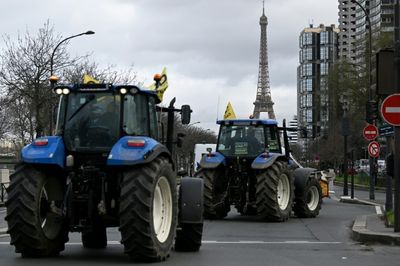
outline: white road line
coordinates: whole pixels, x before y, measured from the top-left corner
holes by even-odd
[[[378,215],[382,215],[382,210],[380,206],[375,206],[376,210],[376,212]]]
[[[286,244],[295,245],[302,244],[300,245],[307,244],[326,244],[333,245],[342,244],[342,242],[336,242],[314,241],[262,241],[220,241],[208,240],[204,240],[203,239],[202,244],[225,244],[246,245],[252,245],[256,244],[271,245],[284,245]],[[118,241],[107,241],[108,246],[109,245],[123,245]],[[80,242],[69,242],[65,245],[71,246],[82,245],[82,243]],[[11,243],[7,242],[0,242],[0,245],[8,245]]]
[[[284,244],[342,244],[342,242],[334,242],[314,241],[219,241],[207,240],[203,240],[202,243],[205,244],[263,244],[272,245],[279,244],[277,245]]]

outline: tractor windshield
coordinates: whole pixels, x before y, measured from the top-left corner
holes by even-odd
[[[62,102],[62,109],[66,108],[65,116],[60,117],[64,126],[63,130],[65,144],[68,150],[74,151],[83,150],[100,150],[110,149],[115,142],[119,139],[120,131],[120,95],[108,92],[76,92],[67,96],[68,100]]]
[[[276,152],[281,153],[276,130],[271,127],[239,125],[222,125],[220,131],[217,150],[226,156],[255,157],[266,150],[267,144],[269,152]]]

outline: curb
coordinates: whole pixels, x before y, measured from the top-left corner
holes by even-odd
[[[0,235],[7,234],[7,232],[8,228],[0,228]]]
[[[365,200],[361,200],[357,198],[353,198],[353,199],[349,196],[341,196],[340,201],[341,202],[345,203],[360,204],[375,206],[380,206],[382,205],[374,202],[373,202]]]
[[[400,233],[380,232],[375,232],[367,229],[367,217],[376,215],[364,215],[362,216],[358,216],[354,222],[352,229],[352,239],[359,242],[368,243],[377,243],[389,245],[395,245],[400,246]]]

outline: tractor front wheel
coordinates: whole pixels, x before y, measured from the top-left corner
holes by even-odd
[[[322,194],[321,187],[317,179],[311,177],[304,186],[300,187],[296,187],[295,192],[295,201],[293,210],[296,216],[300,218],[312,218],[318,215],[321,208],[322,200]]]

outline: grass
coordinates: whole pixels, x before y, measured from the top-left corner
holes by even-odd
[[[392,210],[390,211],[388,211],[385,213],[386,217],[386,223],[388,227],[392,227],[394,224],[394,211]]]

